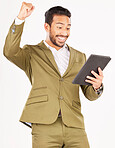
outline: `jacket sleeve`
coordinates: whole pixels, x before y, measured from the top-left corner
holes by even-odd
[[[92,86],[86,85],[81,85],[81,88],[83,93],[88,100],[92,101],[98,99],[101,95],[103,93],[99,94],[94,90]],[[85,62],[86,60],[86,55],[84,54]]]
[[[24,24],[26,22],[24,22],[20,25],[15,25],[14,21],[10,28],[8,34],[6,38],[4,47],[3,52],[4,56],[9,60],[19,67],[23,70],[26,71],[28,66],[29,66],[30,62],[30,52],[29,47],[30,46],[26,45],[22,48],[20,48],[21,35],[22,35]]]

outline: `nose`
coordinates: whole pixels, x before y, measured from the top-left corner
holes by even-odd
[[[66,30],[62,30],[61,33],[61,35],[66,36],[68,36],[68,34]]]

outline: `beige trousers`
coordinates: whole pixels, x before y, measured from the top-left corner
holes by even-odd
[[[89,145],[86,133],[84,129],[83,129],[68,127],[67,126],[63,124],[62,119],[60,116],[55,123],[49,125],[39,124],[32,124],[32,148],[89,148]]]

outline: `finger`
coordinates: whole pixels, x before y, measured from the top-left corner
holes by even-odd
[[[101,75],[98,79],[90,76],[85,77],[91,80],[96,83],[102,83],[102,80]]]
[[[103,77],[103,72],[100,67],[98,67],[99,75]]]
[[[92,85],[96,82],[94,82],[90,80],[86,79],[85,81],[88,83],[92,84]]]
[[[31,10],[32,12],[35,8],[35,6],[32,6]]]
[[[95,81],[97,80],[93,77],[89,76],[85,77],[93,81]]]
[[[99,75],[95,72],[92,70],[91,73],[98,79],[99,79]]]
[[[34,7],[32,4],[28,5],[29,9],[29,10],[33,10],[34,8]]]
[[[89,79],[85,79],[93,82],[94,82],[93,85],[94,83],[97,84],[101,82],[99,79],[98,79],[88,76],[86,77]]]
[[[33,5],[31,9],[27,9],[27,16],[30,16],[33,11],[35,7]]]
[[[96,89],[100,87],[101,86],[101,82],[100,84],[97,80],[97,82],[94,82],[90,80],[85,79],[87,80],[84,80],[88,83],[92,84],[92,86]]]
[[[30,10],[29,8],[28,11],[30,13],[32,13],[35,7],[33,5]]]
[[[32,8],[34,11],[35,7],[35,6],[33,6]]]
[[[24,2],[23,5],[29,12],[33,7],[32,3],[28,3]]]
[[[31,11],[33,8],[33,6],[28,6],[25,8],[29,11]]]

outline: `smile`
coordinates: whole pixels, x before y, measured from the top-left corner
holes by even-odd
[[[66,41],[66,37],[57,37],[59,41],[64,42]]]

